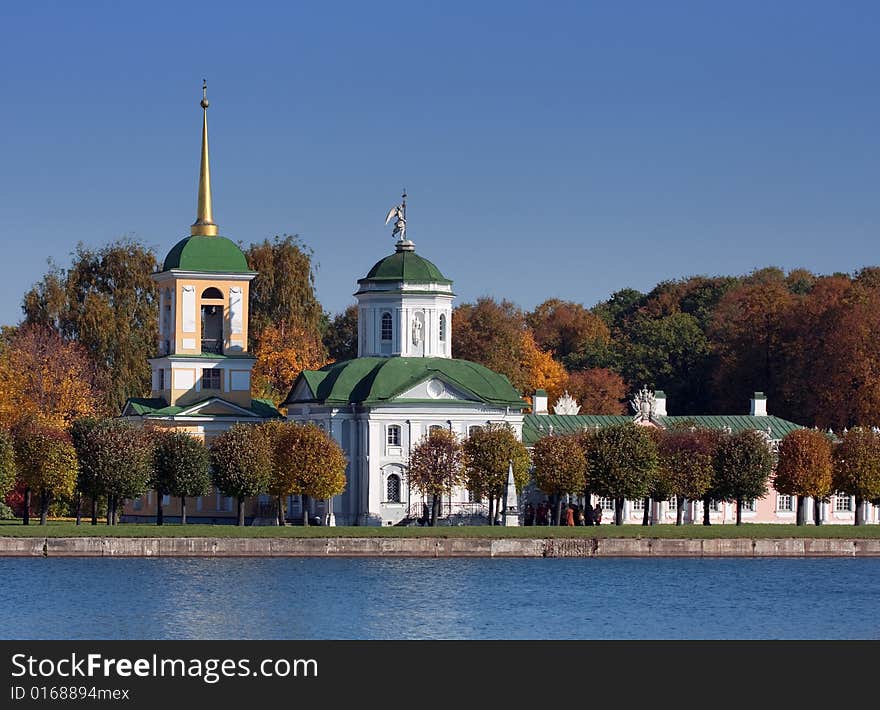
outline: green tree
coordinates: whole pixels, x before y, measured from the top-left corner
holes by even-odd
[[[642,499],[648,495],[657,465],[657,449],[652,437],[644,428],[629,423],[610,426],[599,430],[593,436],[588,454],[591,485],[598,494],[613,498],[615,502],[615,525],[623,524],[623,504],[626,499]]]
[[[247,424],[235,424],[228,430],[217,436],[210,448],[213,483],[223,494],[237,499],[238,525],[243,527],[245,523],[244,508],[244,498],[255,496],[268,490],[273,464],[268,438],[257,427]]]
[[[13,430],[15,468],[26,487],[24,524],[29,524],[30,492],[39,494],[40,506],[40,524],[46,526],[49,506],[52,498],[68,498],[73,494],[77,473],[77,460],[76,453],[69,435],[63,430],[31,420],[19,423]]]
[[[811,497],[818,502],[830,494],[832,487],[833,463],[831,438],[820,430],[798,429],[787,434],[780,443],[778,459],[774,480],[774,488],[780,493],[797,496],[797,525],[805,525],[804,497]],[[815,515],[815,524],[820,524],[820,515]]]
[[[76,490],[76,524],[80,526],[82,517],[82,505],[84,495],[91,500],[91,525],[97,525],[97,504],[100,493],[96,477],[90,466],[86,446],[88,432],[98,424],[99,420],[93,417],[83,417],[72,421],[70,428],[71,439],[77,453],[78,467]]]
[[[854,496],[856,500],[856,507],[854,519],[855,525],[864,525],[864,502],[880,499],[880,432],[860,427],[846,431],[834,452],[834,466],[833,483],[835,490]]]
[[[170,495],[179,497],[181,502],[181,524],[187,524],[186,498],[207,495],[211,488],[210,465],[210,457],[207,449],[202,441],[184,431],[156,431],[153,486],[157,493],[157,525],[163,524],[162,495]]]
[[[561,525],[562,496],[566,494],[580,493],[586,486],[587,461],[578,440],[570,436],[551,435],[542,437],[533,445],[532,458],[536,484],[541,491],[552,496],[556,505],[555,524]]]
[[[461,485],[465,479],[465,471],[462,445],[455,433],[445,429],[436,429],[431,431],[417,443],[410,453],[408,469],[408,477],[413,487],[424,495],[431,497],[432,503],[430,525],[435,526],[440,510],[440,502],[443,495],[451,495],[455,487]]]
[[[328,324],[323,337],[323,343],[330,358],[335,361],[343,361],[356,358],[358,350],[358,304],[351,304],[341,313],[336,315]]]
[[[507,481],[510,461],[513,463],[514,478],[517,489],[521,490],[528,484],[529,478],[530,458],[527,450],[509,425],[502,423],[491,423],[478,428],[472,428],[469,436],[463,443],[467,484],[470,491],[479,498],[489,498],[489,517],[490,525],[494,525],[496,507],[502,497]]]
[[[143,396],[151,390],[151,371],[147,359],[155,354],[158,332],[158,311],[157,288],[151,277],[157,265],[155,254],[137,241],[121,240],[97,249],[91,249],[81,243],[77,245],[70,268],[62,269],[53,264],[48,274],[24,296],[23,308],[26,322],[51,327],[66,340],[79,342],[87,350],[100,372],[106,375],[104,387],[107,409],[119,411],[128,397]]]
[[[249,267],[258,273],[251,283],[250,292],[249,334],[252,340],[251,351],[257,350],[262,332],[270,326],[278,330],[283,340],[305,337],[320,343],[320,326],[322,318],[322,309],[314,293],[314,272],[312,262],[313,252],[295,235],[284,235],[249,246],[245,252]],[[302,344],[290,342],[290,346],[300,350],[306,349]]]
[[[84,487],[83,493],[90,495],[95,500],[102,495],[107,499],[107,525],[115,525],[125,500],[141,496],[148,490],[153,472],[153,439],[147,431],[121,419],[104,419],[81,422],[77,425],[75,440],[80,464],[79,481]]]
[[[703,499],[712,485],[714,471],[713,458],[716,441],[712,431],[693,429],[674,429],[663,432],[657,437],[658,455],[658,478],[662,481],[661,488],[671,496],[675,496],[677,504],[676,526],[682,524],[683,508],[685,499],[694,501]]]
[[[717,496],[724,500],[735,501],[737,507],[736,524],[741,526],[743,501],[755,500],[767,494],[768,482],[774,463],[773,456],[764,435],[754,430],[745,430],[720,438],[713,457],[713,463]]]

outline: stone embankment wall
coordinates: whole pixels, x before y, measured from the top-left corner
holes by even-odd
[[[824,539],[802,538],[768,539],[695,539],[608,538],[540,539],[437,538],[433,537],[407,538],[121,538],[103,537],[61,538],[0,538],[0,556],[13,557],[320,557],[327,556],[372,557],[504,557],[512,558],[613,557],[880,557],[880,539]]]

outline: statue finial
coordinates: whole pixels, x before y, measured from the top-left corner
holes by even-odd
[[[198,196],[197,218],[191,229],[191,235],[210,236],[216,236],[218,232],[217,225],[213,222],[208,143],[207,110],[209,103],[207,97],[207,82],[203,78],[203,95],[200,104],[203,109],[203,123],[200,172]]]
[[[406,238],[406,199],[407,195],[405,187],[402,193],[402,200],[400,204],[390,209],[386,217],[385,223],[386,225],[394,218],[395,222],[392,235],[398,237],[396,245],[397,251],[414,251],[414,244]]]

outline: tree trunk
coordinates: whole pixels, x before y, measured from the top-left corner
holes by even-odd
[[[615,515],[614,517],[615,521],[615,525],[619,526],[623,524],[623,516],[624,498],[615,498]]]
[[[739,526],[742,524],[742,511],[743,499],[740,497],[736,497],[736,525]]]
[[[163,495],[160,491],[156,491],[157,495],[157,504],[156,525],[159,526],[164,525],[164,514]]]
[[[822,525],[821,516],[821,501],[817,496],[814,500],[814,522],[816,526]]]
[[[805,521],[806,509],[804,496],[798,495],[796,505],[797,505],[796,512],[796,525],[801,526],[805,525]]]
[[[683,521],[683,512],[684,496],[676,496],[676,526],[681,526]]]
[[[707,497],[703,499],[703,526],[711,526],[710,509],[710,499]]]
[[[119,520],[121,511],[120,509],[124,504],[124,500],[117,496],[114,496],[113,503],[113,525],[116,526],[119,524]]]
[[[644,499],[644,509],[642,525],[645,526],[649,526],[651,523],[650,519],[651,499],[649,496]]]
[[[308,527],[309,525],[309,513],[308,496],[302,494],[301,498],[303,511],[303,526]]]
[[[245,526],[244,500],[243,497],[237,497],[237,504],[238,520],[237,525],[242,527]]]
[[[187,522],[186,496],[180,496],[181,504],[181,524],[186,526]]]
[[[432,498],[431,515],[430,526],[435,527],[437,523],[437,519],[439,514],[440,504],[440,497],[435,494]]]
[[[107,497],[106,521],[106,525],[110,527],[113,523],[112,516],[112,506],[113,496],[109,495]]]
[[[49,492],[44,490],[45,491],[41,491],[40,502],[40,525],[43,526],[47,525],[47,519],[49,503],[50,497]]]
[[[864,499],[856,497],[856,504],[854,518],[854,525],[861,526],[865,524],[864,515]]]
[[[282,497],[280,495],[278,498],[278,526],[286,526],[285,516]]]
[[[97,519],[98,515],[97,511],[98,509],[98,505],[97,496],[93,496],[91,506],[91,525],[96,526],[98,523]]]
[[[82,493],[78,491],[76,498],[76,525],[79,526],[82,524]]]
[[[24,492],[23,511],[23,525],[29,525],[30,517],[31,493],[31,489],[28,487],[26,487]]]
[[[555,522],[556,526],[562,526],[562,518],[561,520],[563,502],[561,494],[557,494],[556,497],[557,500],[556,505]]]

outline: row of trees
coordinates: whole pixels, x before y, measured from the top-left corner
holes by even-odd
[[[821,523],[817,505],[835,490],[856,497],[855,525],[864,524],[864,503],[880,501],[880,431],[857,428],[846,432],[837,444],[821,431],[804,429],[791,432],[781,442],[777,461],[764,434],[749,429],[733,434],[695,427],[661,430],[623,424],[569,436],[546,436],[536,442],[533,453],[534,475],[538,488],[556,498],[558,525],[563,495],[597,494],[615,499],[615,524],[622,524],[623,501],[645,499],[643,524],[649,524],[649,501],[677,500],[677,525],[681,525],[684,500],[703,500],[703,523],[708,526],[711,501],[736,502],[736,523],[741,525],[744,502],[765,496],[771,481],[778,492],[797,496],[797,523],[805,524],[804,499],[811,496],[817,503],[816,524]]]
[[[91,524],[97,524],[99,501],[106,501],[108,524],[116,524],[124,502],[154,490],[157,495],[157,524],[163,524],[163,496],[169,495],[181,498],[181,523],[186,523],[186,498],[209,494],[212,486],[238,501],[238,525],[244,525],[244,501],[250,497],[268,493],[276,499],[279,525],[284,523],[283,499],[289,495],[301,495],[324,500],[344,491],[346,459],[338,445],[317,426],[274,421],[257,425],[237,424],[218,436],[208,447],[200,440],[184,432],[136,427],[123,420],[85,418],[74,421],[69,431],[34,420],[23,421],[9,430],[0,430],[0,494],[5,494],[19,482],[24,491],[23,522],[28,525],[33,495],[39,502],[40,522],[45,525],[51,501],[61,499],[74,501],[78,525],[81,521],[84,501],[91,501]]]

